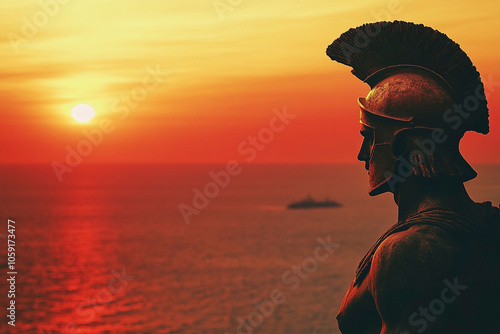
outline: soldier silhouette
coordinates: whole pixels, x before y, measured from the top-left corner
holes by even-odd
[[[464,51],[447,36],[429,27],[401,21],[371,23],[346,31],[327,48],[327,55],[333,60],[352,67],[352,73],[371,87],[366,98],[359,98],[361,133],[364,138],[358,157],[365,165],[369,175],[369,194],[373,196],[391,191],[398,208],[398,222],[382,235],[361,261],[340,308],[337,318],[341,333],[348,334],[381,333],[387,334],[430,333],[500,333],[500,247],[500,209],[493,207],[490,202],[476,203],[468,195],[463,183],[476,177],[476,173],[459,152],[459,141],[467,130],[485,134],[489,132],[488,110],[484,88],[479,74]]]

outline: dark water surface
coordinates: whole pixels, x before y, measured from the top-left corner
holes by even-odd
[[[367,193],[367,176],[361,165],[246,165],[240,174],[231,178],[227,187],[214,192],[206,207],[190,217],[191,223],[187,225],[178,207],[182,203],[193,206],[193,188],[202,189],[211,179],[208,172],[219,172],[224,165],[113,166],[81,165],[60,184],[49,166],[0,166],[1,203],[0,248],[2,321],[0,327],[2,333],[299,333],[338,333],[335,316],[358,262],[377,237],[396,221],[396,208],[389,194],[370,199]],[[16,328],[7,325],[7,218],[16,221]],[[476,166],[481,177],[469,183],[469,190],[474,200],[500,202],[500,179],[498,165]],[[322,199],[327,196],[343,204],[342,208],[309,210],[285,210],[286,205],[308,195]]]

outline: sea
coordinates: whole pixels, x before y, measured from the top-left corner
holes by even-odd
[[[225,165],[79,165],[60,182],[49,165],[0,165],[0,304],[1,308],[0,333],[97,333],[274,334],[339,333],[335,317],[360,259],[381,234],[396,222],[397,208],[390,193],[371,198],[367,193],[367,174],[361,163],[340,165],[242,165],[234,175],[229,174]],[[500,203],[500,165],[477,165],[478,178],[466,184],[473,200]],[[287,205],[309,195],[318,200],[330,199],[341,203],[341,207],[316,209],[288,210]],[[8,239],[15,241],[8,250]]]

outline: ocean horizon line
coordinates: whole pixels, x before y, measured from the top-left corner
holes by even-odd
[[[159,163],[151,162],[143,162],[139,163],[129,162],[115,162],[87,163],[81,165],[104,166],[113,166],[117,165],[124,166],[128,165],[133,166],[185,166],[206,165],[219,166],[224,165],[233,160],[229,160],[225,162],[157,162]],[[271,166],[290,165],[356,165],[362,165],[362,163],[358,161],[358,162],[317,162],[276,162],[238,163],[242,166],[250,166],[255,165],[263,166],[267,165]],[[33,162],[13,162],[11,163],[0,163],[0,166],[38,166],[51,165],[51,163]],[[472,165],[500,165],[500,162],[468,162]]]

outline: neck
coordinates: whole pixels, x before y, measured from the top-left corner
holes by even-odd
[[[415,214],[424,210],[437,207],[450,210],[468,215],[475,213],[475,205],[468,195],[462,182],[452,178],[426,179],[419,177],[410,177],[402,183],[394,194],[394,199],[398,207],[398,220],[404,220],[409,216]]]

